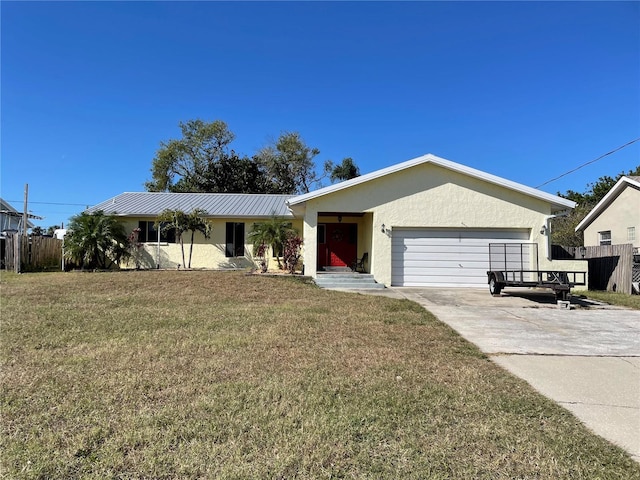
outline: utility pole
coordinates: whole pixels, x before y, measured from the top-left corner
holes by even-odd
[[[28,212],[28,184],[25,184],[24,198],[23,219],[23,235],[26,236],[27,234]]]

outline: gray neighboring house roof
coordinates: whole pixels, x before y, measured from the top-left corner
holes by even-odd
[[[13,206],[0,197],[0,215],[2,219],[0,223],[1,230],[9,230],[16,229],[22,225],[23,214],[17,211]],[[34,224],[28,218],[37,219],[41,219],[43,218],[28,213],[27,228],[33,228]]]
[[[197,208],[204,210],[209,217],[242,218],[269,217],[273,215],[284,217],[294,217],[285,202],[294,195],[261,194],[205,193],[125,192],[89,208],[85,211],[89,213],[101,210],[108,214],[120,216],[149,217],[155,217],[165,209],[180,210],[188,213]]]

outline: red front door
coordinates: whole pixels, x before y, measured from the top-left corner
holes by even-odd
[[[339,223],[335,224],[324,224],[324,239],[319,239],[318,244],[318,269],[325,266],[340,267],[351,267],[357,256],[357,224],[353,223]],[[320,240],[324,240],[323,244]]]

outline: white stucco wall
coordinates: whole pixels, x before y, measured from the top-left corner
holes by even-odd
[[[640,190],[629,184],[608,206],[602,213],[593,220],[591,224],[584,229],[584,246],[596,246],[600,244],[599,232],[607,231],[611,231],[611,244],[622,244],[631,243],[636,247],[640,247]],[[635,227],[635,240],[628,240],[628,227]]]
[[[254,218],[239,218],[211,219],[212,230],[210,238],[206,239],[201,233],[195,232],[191,268],[223,269],[236,268],[248,268],[256,266],[252,253],[253,245],[247,242],[247,236],[254,224],[264,221],[264,219]],[[155,268],[159,253],[160,268],[175,269],[179,264],[184,267],[180,243],[172,243],[160,242],[159,252],[157,242],[143,243],[143,251],[141,255],[143,268]],[[226,237],[226,222],[245,222],[245,255],[241,257],[225,257]],[[154,218],[131,218],[123,220],[127,233],[138,227],[138,222],[144,220],[154,222]],[[188,265],[189,252],[191,240],[191,232],[186,232],[183,236],[185,261]],[[292,226],[302,233],[302,219],[292,219]],[[277,264],[275,258],[270,258],[269,267],[275,269]],[[136,266],[131,259],[124,267],[132,268]]]
[[[548,202],[431,164],[422,164],[374,180],[307,201],[305,205],[304,235],[305,241],[305,266],[315,266],[316,230],[318,212],[366,212],[371,214],[371,231],[370,258],[371,272],[379,283],[391,285],[391,239],[394,227],[409,227],[527,229],[531,232],[529,241],[538,244],[540,269],[553,268],[565,270],[587,270],[586,261],[551,261],[547,259],[546,235],[539,233],[551,211],[551,207]],[[315,268],[307,268],[306,273],[315,277]],[[382,233],[382,224],[386,226],[387,233]]]

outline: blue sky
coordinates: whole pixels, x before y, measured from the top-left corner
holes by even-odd
[[[231,148],[249,156],[284,131],[299,131],[309,146],[320,148],[317,164],[350,156],[365,173],[429,153],[534,187],[640,136],[640,2],[409,2],[405,3],[273,2],[0,2],[1,6],[1,196],[21,210],[25,183],[29,184],[30,211],[46,218],[35,223],[44,226],[58,224],[84,208],[126,191],[143,191],[159,142],[180,136],[178,122],[196,118],[225,121],[237,137]],[[541,189],[552,193],[583,189],[601,176],[635,168],[640,162],[640,141]]]

